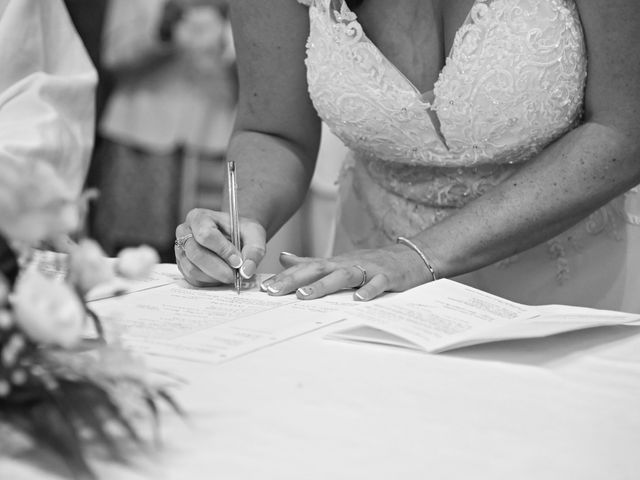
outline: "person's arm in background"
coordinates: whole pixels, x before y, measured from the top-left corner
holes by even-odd
[[[240,94],[235,129],[228,151],[228,158],[237,162],[241,222],[243,266],[240,273],[246,278],[252,276],[265,251],[266,238],[272,236],[297,209],[305,198],[315,165],[320,137],[320,122],[308,94],[304,59],[306,41],[309,31],[308,9],[293,0],[232,0],[230,8],[237,58]],[[176,249],[178,265],[188,281],[196,285],[233,282],[232,266],[237,268],[242,261],[239,254],[225,236],[228,231],[228,214],[195,208],[176,230],[178,236],[193,234],[195,241],[186,242],[184,250]]]
[[[94,133],[94,92],[97,79],[96,73],[61,1],[57,0],[0,0],[0,124],[0,227],[2,235],[11,240],[35,241],[41,239],[42,235],[77,227],[78,219],[74,217],[88,166]]]

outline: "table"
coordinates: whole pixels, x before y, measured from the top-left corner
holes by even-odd
[[[437,355],[430,355],[381,346],[348,344],[323,338],[335,325],[215,366],[158,358],[156,364],[181,376],[189,382],[175,393],[190,415],[186,423],[170,414],[164,416],[162,432],[164,447],[152,454],[138,456],[130,467],[95,460],[96,469],[101,479],[143,480],[212,479],[237,480],[262,479],[441,479],[581,479],[640,479],[640,329],[628,326],[591,329],[541,339],[488,344]],[[0,479],[25,480],[60,477],[55,468],[44,472],[30,463],[13,460],[0,460]]]

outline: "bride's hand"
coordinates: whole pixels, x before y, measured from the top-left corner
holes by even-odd
[[[284,295],[295,291],[298,298],[306,300],[318,298],[341,290],[355,288],[354,300],[368,301],[387,291],[403,291],[426,282],[431,279],[424,265],[414,252],[401,245],[394,246],[373,250],[361,250],[327,259],[301,257],[285,252],[280,254],[280,263],[287,269],[262,283],[261,288],[271,295]]]
[[[239,221],[242,251],[238,251],[230,240],[230,226],[228,213],[196,208],[190,211],[185,221],[176,228],[176,242],[175,251],[177,266],[187,281],[196,286],[209,286],[233,283],[235,276],[234,269],[239,268],[243,278],[248,279],[253,276],[266,251],[266,231],[257,221],[241,217]]]

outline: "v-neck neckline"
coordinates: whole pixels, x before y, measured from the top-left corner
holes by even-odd
[[[358,17],[357,13],[349,8],[345,0],[337,0],[341,3],[339,4],[341,16],[345,12],[353,14],[353,21],[359,25],[363,36],[376,50],[388,65],[413,89],[418,97],[423,101],[428,97],[430,99],[425,102],[430,104],[433,98],[433,93],[438,80],[434,84],[432,89],[423,92],[407,77],[405,73],[400,70],[379,48],[366,33]],[[462,23],[455,32],[453,43],[450,50],[444,60],[444,66],[453,55],[456,39],[461,30],[468,22],[472,12],[479,0],[474,0]],[[332,3],[335,0],[328,0]]]

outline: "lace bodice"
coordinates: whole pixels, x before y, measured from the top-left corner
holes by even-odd
[[[580,21],[573,0],[476,0],[465,22],[455,35],[454,44],[432,92],[423,95],[380,51],[367,37],[357,19],[342,0],[298,0],[309,5],[310,27],[306,60],[310,95],[319,114],[337,136],[365,163],[373,179],[388,189],[417,202],[444,207],[457,207],[504,179],[520,163],[527,160],[572,126],[580,116],[586,72],[586,55]],[[437,115],[440,127],[435,126],[432,115]]]

